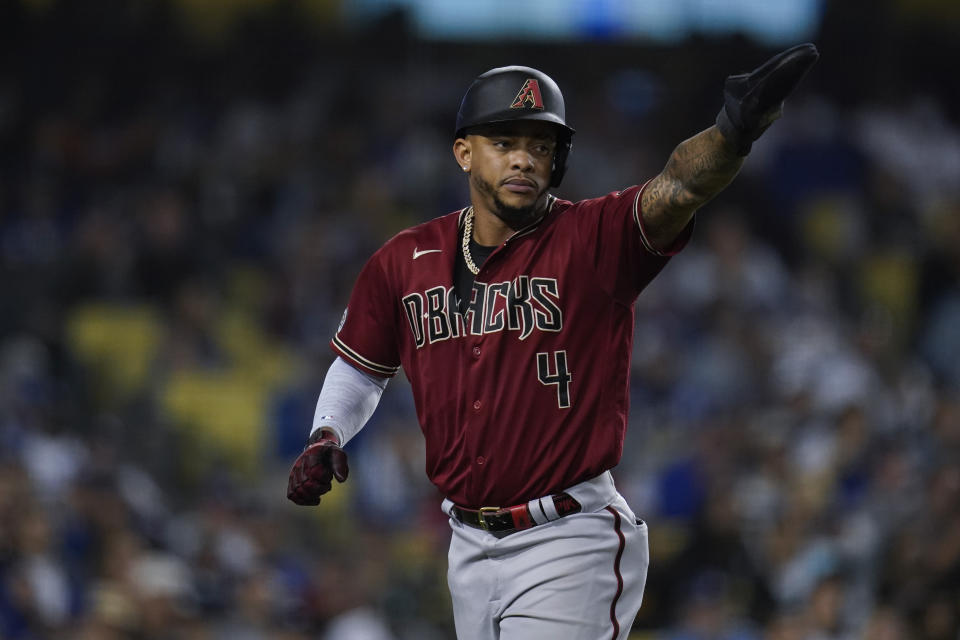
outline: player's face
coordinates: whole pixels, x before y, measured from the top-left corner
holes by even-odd
[[[460,149],[455,145],[458,161],[469,170],[472,196],[477,204],[493,213],[513,229],[520,229],[535,218],[544,202],[551,175],[556,139],[554,127],[548,123],[528,121],[516,121],[510,123],[487,126],[476,130],[466,137],[465,143]]]

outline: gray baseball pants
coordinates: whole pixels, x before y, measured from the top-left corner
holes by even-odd
[[[626,640],[641,604],[649,559],[647,526],[637,518],[614,486],[611,474],[607,473],[565,490],[581,504],[583,511],[501,537],[463,524],[451,517],[452,538],[449,550],[448,582],[452,598],[458,640]],[[445,499],[443,507],[447,514],[452,503]]]

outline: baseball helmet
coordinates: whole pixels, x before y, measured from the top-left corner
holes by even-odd
[[[533,120],[553,123],[557,130],[557,142],[553,162],[550,186],[558,186],[564,176],[575,130],[566,124],[564,100],[557,84],[546,74],[533,68],[522,66],[507,66],[493,69],[477,77],[467,90],[463,98],[457,115],[455,137],[463,137],[469,128],[481,125],[520,120]]]

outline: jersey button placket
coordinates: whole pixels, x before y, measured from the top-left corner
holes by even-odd
[[[481,350],[480,346],[476,345],[474,345],[471,352],[474,358],[479,358],[481,354]]]
[[[482,404],[480,400],[475,400],[473,404],[473,407],[474,411],[479,411],[481,408]]]

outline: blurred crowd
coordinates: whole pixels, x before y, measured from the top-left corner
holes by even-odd
[[[422,441],[403,374],[390,383],[374,418],[348,448],[352,474],[313,510],[286,501],[287,470],[304,443],[331,352],[327,348],[362,262],[395,231],[464,206],[467,192],[449,153],[458,98],[475,74],[508,61],[540,66],[559,80],[577,136],[561,197],[576,199],[622,188],[655,175],[675,143],[712,123],[723,75],[767,55],[745,44],[649,50],[647,60],[597,75],[573,50],[502,50],[419,44],[391,20],[360,34],[330,32],[278,10],[236,27],[234,36],[183,34],[169,3],[114,3],[115,12],[90,15],[74,2],[5,4],[0,112],[0,638],[430,640],[454,637],[445,578],[448,529],[436,490],[425,479]],[[942,98],[927,92],[848,104],[812,75],[783,118],[758,144],[735,184],[699,214],[694,239],[641,296],[636,308],[630,423],[617,485],[651,530],[651,568],[634,637],[646,640],[957,640],[960,628],[960,131]]]

